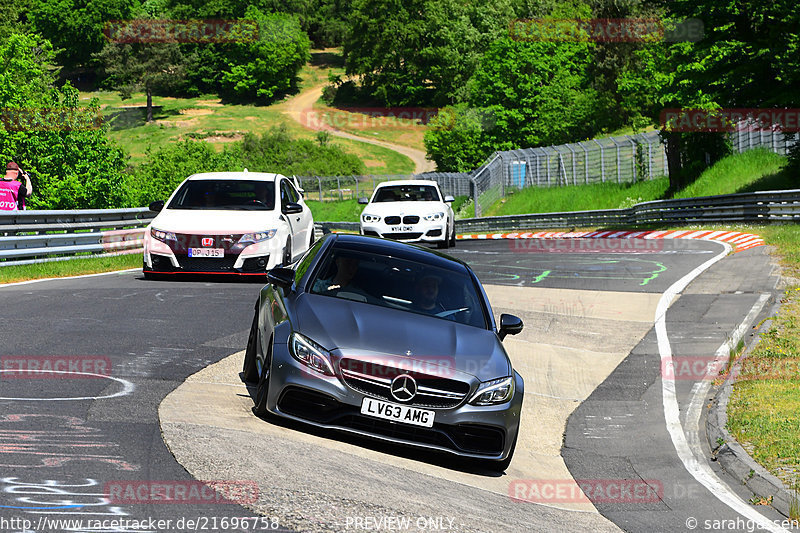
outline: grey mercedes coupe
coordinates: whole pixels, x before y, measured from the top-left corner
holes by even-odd
[[[269,413],[322,428],[334,429],[399,444],[453,453],[501,471],[508,468],[516,443],[524,392],[523,378],[514,370],[501,341],[506,335],[519,333],[523,326],[519,317],[503,314],[497,327],[487,296],[474,273],[465,263],[430,249],[371,237],[330,234],[316,243],[293,267],[268,270],[268,284],[261,289],[244,358],[243,377],[246,382],[257,383],[254,412],[261,417]]]

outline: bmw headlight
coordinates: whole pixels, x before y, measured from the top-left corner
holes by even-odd
[[[514,391],[514,376],[502,378],[482,383],[471,399],[469,403],[480,406],[485,406],[499,404],[507,402],[513,397]]]
[[[298,333],[293,332],[289,340],[290,352],[293,357],[303,364],[320,373],[326,375],[331,376],[335,375],[331,364],[329,352],[312,340]]]
[[[175,233],[171,232],[162,231],[155,228],[151,227],[150,232],[151,237],[161,242],[167,243],[169,241],[177,241],[177,237]]]
[[[362,214],[361,218],[363,222],[368,223],[375,223],[380,222],[381,218],[381,216],[374,215],[368,214]]]
[[[277,231],[276,229],[271,229],[266,231],[250,233],[245,234],[239,239],[238,244],[252,244],[268,240],[274,237]]]
[[[434,212],[436,213],[431,213],[422,217],[427,221],[438,221],[443,219],[444,217],[444,213],[442,212]]]

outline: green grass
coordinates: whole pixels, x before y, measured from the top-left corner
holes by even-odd
[[[294,138],[316,140],[316,132],[303,127],[286,113],[288,107],[285,100],[267,106],[223,104],[216,95],[207,95],[191,98],[153,96],[154,123],[145,123],[145,93],[136,93],[130,99],[122,100],[118,93],[106,91],[81,92],[80,98],[85,102],[96,97],[102,107],[103,117],[109,125],[109,136],[121,146],[130,157],[129,163],[135,165],[145,161],[148,148],[156,149],[170,143],[195,137],[201,138],[219,151],[229,143],[238,141],[245,132],[260,134],[282,124]],[[411,159],[390,149],[348,139],[332,137],[330,143],[356,155],[365,163],[368,173],[377,175],[414,173],[415,165]],[[327,82],[329,71],[341,74],[341,54],[336,50],[312,51],[312,61],[301,69],[299,85],[300,90]]]
[[[788,189],[797,187],[796,180],[791,179],[790,175],[783,171],[786,164],[786,158],[765,149],[755,149],[739,154],[732,154],[722,159],[702,174],[697,180],[674,195],[675,198],[683,198],[756,191]]]
[[[357,199],[350,199],[342,201],[321,202],[313,200],[306,200],[306,204],[308,205],[312,212],[314,220],[320,222],[358,222],[363,207],[357,203]]]
[[[541,188],[525,188],[510,195],[496,203],[484,213],[485,216],[591,210],[596,209],[615,209],[622,205],[629,206],[632,200],[647,201],[662,197],[669,187],[668,178],[659,178],[653,180],[631,184],[604,183],[563,187]]]
[[[588,210],[629,207],[635,203],[670,198],[682,198],[764,190],[778,190],[798,187],[798,180],[785,169],[786,158],[763,149],[757,149],[738,154],[733,154],[724,158],[708,169],[694,182],[673,195],[668,194],[669,183],[666,177],[630,184],[606,183],[574,186],[543,188],[530,187],[517,191],[498,201],[485,212],[484,216]]]
[[[77,275],[97,273],[136,268],[142,268],[142,254],[129,254],[127,255],[92,257],[26,265],[0,266],[0,283],[7,283],[45,278],[65,277]]]

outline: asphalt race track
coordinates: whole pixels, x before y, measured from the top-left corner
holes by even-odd
[[[470,263],[489,291],[496,313],[515,309],[525,321],[529,339],[509,342],[523,359],[529,346],[538,346],[526,376],[526,405],[543,429],[526,441],[542,470],[512,469],[500,478],[466,470],[455,461],[265,422],[246,412],[250,395],[235,374],[242,364],[225,358],[244,349],[259,283],[215,280],[145,281],[138,271],[0,287],[0,370],[0,531],[105,531],[402,530],[403,521],[376,521],[390,517],[431,519],[416,528],[466,531],[565,530],[688,531],[687,520],[727,520],[743,518],[688,470],[667,429],[668,409],[663,408],[660,348],[652,320],[660,295],[681,278],[722,251],[721,244],[702,241],[661,241],[638,249],[598,238],[595,243],[460,242],[450,253]],[[777,284],[764,246],[731,255],[714,264],[686,288],[665,315],[674,359],[711,356],[747,316],[755,321],[766,313]],[[178,463],[163,440],[158,409],[164,399],[188,378],[210,366],[225,369],[229,381],[195,383],[193,404],[171,406],[187,419],[165,434],[187,439],[168,443],[173,452],[192,456]],[[531,488],[566,482],[565,478],[607,486],[621,480],[652,488],[657,498],[619,497],[614,498],[534,497]],[[705,376],[689,374],[675,378],[675,395],[683,428],[691,427],[691,408]],[[193,421],[220,415],[210,398],[216,389],[229,394],[240,418],[216,427]],[[198,488],[188,470],[207,479],[225,480],[232,501],[219,501]],[[159,502],[147,481],[196,492],[176,505]],[[585,372],[569,400],[552,393],[560,386],[558,370],[570,376]],[[559,355],[587,346],[581,368],[559,369]],[[30,369],[58,362],[72,363],[69,377]],[[747,502],[741,483],[721,472],[713,474]],[[325,516],[341,508],[353,519],[331,523]],[[771,507],[756,509],[770,520],[782,519]],[[48,520],[84,519],[69,527]],[[731,526],[725,531],[748,530],[745,521]],[[274,432],[260,440],[252,435],[261,430]],[[611,292],[614,312],[602,297]],[[557,410],[564,419],[547,418]]]

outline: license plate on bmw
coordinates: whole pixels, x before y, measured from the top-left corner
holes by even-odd
[[[220,258],[224,257],[224,248],[188,248],[188,257],[199,257]]]
[[[361,410],[361,414],[387,420],[425,427],[433,427],[435,411],[419,409],[404,405],[395,404],[379,400],[373,398],[365,397],[362,402]]]
[[[410,232],[414,230],[413,226],[392,226],[390,231],[397,233],[401,233]]]

